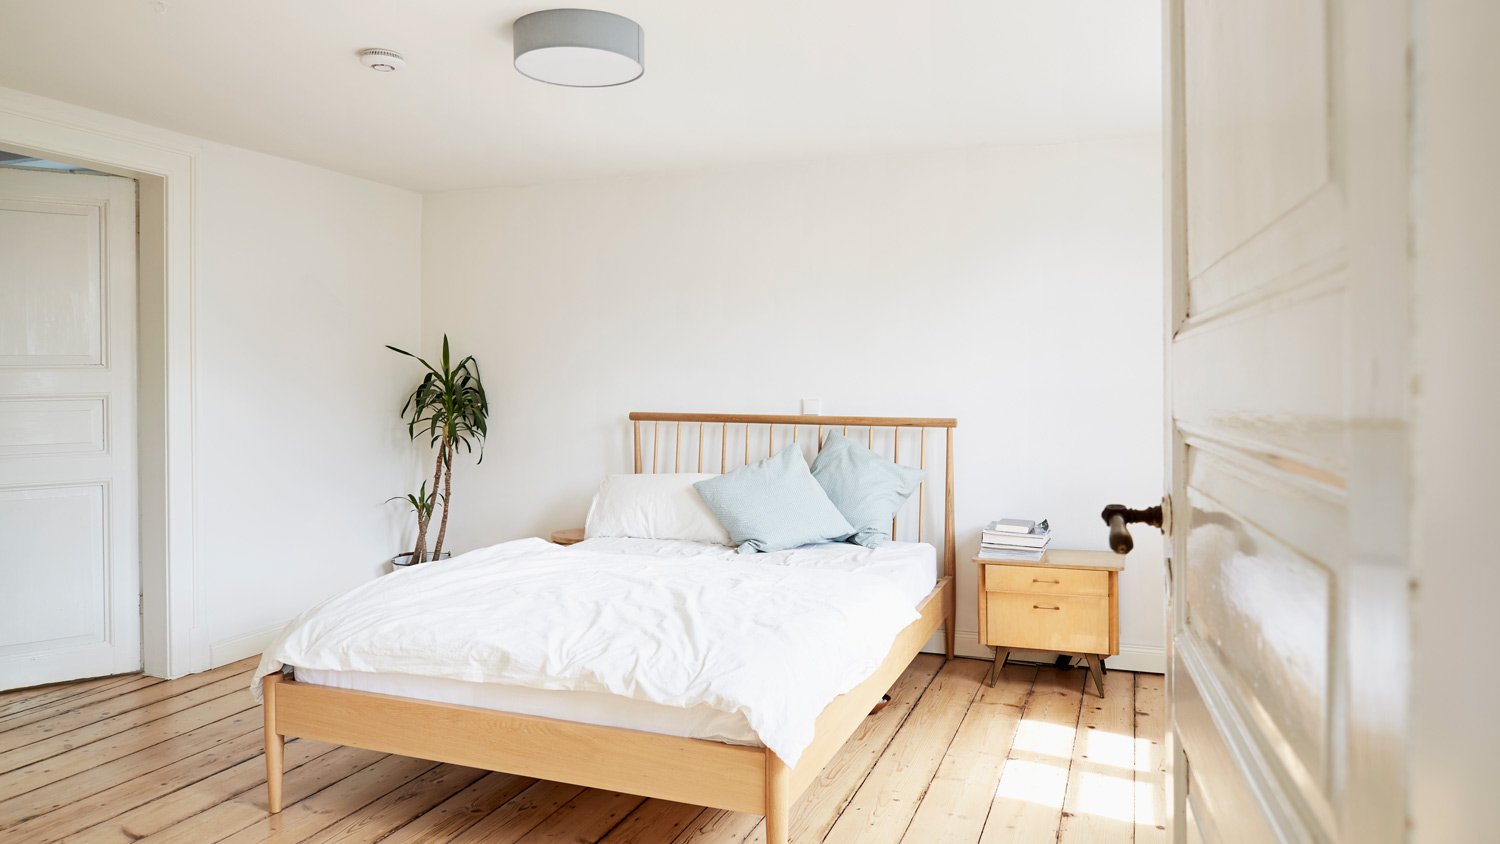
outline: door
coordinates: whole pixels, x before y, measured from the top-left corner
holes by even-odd
[[[135,671],[141,669],[136,451],[136,202],[134,181],[120,177],[0,169],[0,689]]]
[[[1405,838],[1404,732],[1408,678],[1407,457],[1407,40],[1405,3],[1298,0],[1166,0],[1167,85],[1169,495],[1172,503],[1171,726],[1175,757],[1175,840],[1386,842]]]

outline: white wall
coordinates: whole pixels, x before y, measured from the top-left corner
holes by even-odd
[[[188,663],[196,669],[259,653],[276,628],[315,601],[373,577],[402,545],[411,520],[385,498],[406,493],[415,474],[414,454],[397,414],[412,377],[409,363],[382,347],[420,343],[420,195],[290,161],[167,131],[61,102],[0,88],[0,115],[15,118],[4,126],[50,125],[106,140],[99,149],[161,149],[192,156],[191,189],[172,213],[191,216],[193,425],[192,573],[196,589]],[[160,246],[142,249],[144,261],[161,261]],[[159,186],[142,196],[160,203]],[[161,380],[143,372],[143,383]]]
[[[413,378],[410,364],[382,346],[415,347],[419,339],[421,197],[414,193],[233,147],[204,142],[199,163],[199,267],[197,289],[197,521],[204,635],[216,664],[260,652],[271,631],[319,599],[374,577],[405,542],[401,535],[409,520],[388,497],[406,494],[414,473],[414,454],[397,413]]]
[[[973,565],[981,524],[998,516],[1049,516],[1059,547],[1103,549],[1106,535],[1098,514],[1104,503],[1152,504],[1162,491],[1160,140],[1140,137],[1043,146],[995,147],[427,195],[423,218],[423,344],[435,350],[444,332],[481,362],[494,409],[485,463],[465,462],[457,472],[450,538],[459,550],[581,524],[592,492],[603,473],[629,471],[629,410],[797,412],[799,397],[822,397],[824,414],[957,416],[960,649],[977,655]],[[1144,531],[1122,580],[1121,665],[1163,666],[1160,542]]]

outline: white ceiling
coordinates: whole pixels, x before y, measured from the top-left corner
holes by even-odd
[[[595,0],[585,5],[633,17],[645,30],[646,74],[627,86],[594,90],[552,87],[524,78],[511,67],[510,23],[521,14],[567,3],[456,0],[0,0],[0,84],[188,133],[423,191],[514,184],[759,161],[996,143],[1018,143],[1155,131],[1159,128],[1159,0],[673,0]],[[402,51],[409,65],[385,75],[361,67],[354,53],[372,45]]]

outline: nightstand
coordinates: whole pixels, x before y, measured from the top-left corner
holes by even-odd
[[[1039,562],[974,560],[979,567],[978,591],[979,633],[981,643],[995,648],[995,661],[989,678],[992,686],[1011,650],[1020,649],[1055,652],[1085,659],[1099,695],[1103,697],[1103,658],[1118,654],[1118,577],[1124,558],[1109,552],[1048,550]]]
[[[569,529],[559,530],[552,533],[550,539],[552,543],[565,546],[575,544],[584,540],[584,528],[573,528]]]

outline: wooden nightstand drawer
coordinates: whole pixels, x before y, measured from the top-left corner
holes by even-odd
[[[1110,615],[1107,597],[1026,594],[1006,592],[989,592],[987,596],[987,641],[1009,647],[1053,651],[1107,654],[1111,652],[1109,632]]]
[[[1109,596],[1109,572],[1100,570],[1064,569],[1052,567],[1030,567],[999,565],[988,565],[986,569],[984,581],[986,590],[994,592],[1021,592],[1054,595]]]

